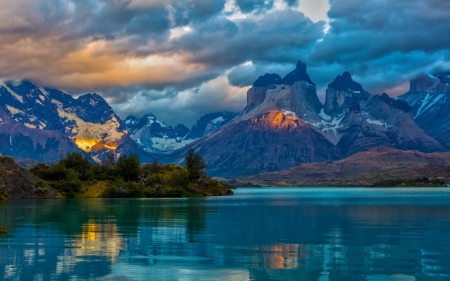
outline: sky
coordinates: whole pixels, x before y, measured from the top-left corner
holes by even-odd
[[[323,101],[326,88],[338,74],[347,71],[372,94],[387,93],[393,97],[409,90],[409,80],[422,72],[431,73],[450,69],[450,1],[434,0],[199,0],[1,0],[0,8],[0,80],[27,79],[41,86],[58,88],[76,96],[84,93],[93,92],[101,94],[121,117],[151,113],[171,126],[180,123],[191,126],[202,114],[219,111],[240,111],[246,106],[246,92],[259,75],[276,72],[282,76],[293,70],[298,59],[305,62],[312,80],[316,83],[319,97]]]

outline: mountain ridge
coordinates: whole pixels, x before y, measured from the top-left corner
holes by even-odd
[[[192,147],[202,155],[209,166],[208,171],[211,175],[229,178],[245,174],[253,174],[285,169],[302,163],[330,161],[345,158],[358,152],[381,146],[386,146],[408,150],[420,150],[426,152],[444,151],[448,149],[430,136],[416,124],[408,105],[402,101],[392,99],[386,95],[376,96],[364,91],[362,86],[353,80],[349,72],[345,72],[329,84],[325,104],[321,104],[318,98],[315,86],[307,75],[305,63],[299,62],[294,70],[281,79],[278,74],[268,74],[259,77],[247,94],[247,106],[239,115],[215,132],[169,154],[166,160],[181,164],[185,150]],[[292,82],[291,77],[299,80],[284,85],[283,81]]]

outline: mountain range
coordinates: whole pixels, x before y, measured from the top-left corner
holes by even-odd
[[[306,65],[299,61],[294,70],[283,77],[274,73],[260,76],[247,93],[247,104],[241,113],[221,112],[208,114],[200,118],[191,129],[182,124],[172,127],[159,120],[152,113],[141,117],[129,116],[123,121],[99,94],[86,94],[76,98],[59,90],[36,86],[28,81],[9,81],[0,85],[0,154],[46,162],[57,161],[68,152],[80,151],[98,161],[108,153],[119,155],[135,153],[145,162],[158,158],[162,162],[183,163],[188,148],[194,148],[206,161],[208,173],[213,176],[228,178],[284,170],[307,163],[336,161],[378,147],[388,147],[403,150],[413,150],[428,153],[448,151],[450,146],[450,121],[447,113],[449,105],[450,73],[420,74],[410,82],[409,92],[394,99],[385,94],[372,95],[347,72],[337,76],[327,87],[324,105],[319,101],[315,84],[308,74]]]
[[[191,129],[182,124],[179,124],[174,127],[166,125],[166,124],[160,121],[152,114],[145,115],[139,119],[133,116],[129,116],[125,119],[124,124],[125,128],[129,132],[132,139],[146,151],[160,153],[170,152],[186,145],[221,127],[237,115],[237,113],[227,112],[219,112],[215,113],[212,113],[202,116]]]
[[[417,125],[414,119],[413,111],[406,101],[391,98],[387,95],[372,95],[363,89],[362,85],[354,81],[350,73],[345,72],[328,85],[324,106],[318,99],[315,85],[310,78],[304,63],[298,61],[297,68],[282,78],[277,74],[266,74],[259,77],[248,91],[246,108],[236,117],[218,130],[174,152],[169,156],[168,161],[181,163],[186,150],[191,147],[198,151],[206,160],[211,175],[227,178],[281,170],[307,163],[330,161],[345,158],[358,152],[383,146],[406,150],[416,150],[424,152],[433,152],[446,151],[447,147]]]
[[[6,155],[18,158],[28,158],[43,162],[55,162],[68,153],[79,151],[99,162],[108,152],[117,155],[137,153],[143,161],[151,161],[158,156],[154,153],[166,152],[179,148],[188,143],[221,126],[234,117],[235,113],[225,112],[208,114],[200,118],[191,130],[181,124],[173,128],[161,122],[152,114],[146,115],[139,119],[129,115],[124,123],[105,100],[98,94],[87,94],[74,98],[65,92],[55,89],[40,87],[28,81],[8,81],[0,85],[0,155]]]

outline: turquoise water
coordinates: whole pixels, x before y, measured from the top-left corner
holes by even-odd
[[[0,280],[321,280],[450,280],[450,189],[406,189],[330,188],[287,188],[283,189],[238,189],[233,197],[198,198],[194,199],[88,199],[11,201],[0,206],[0,224],[5,225],[10,234],[0,236]]]

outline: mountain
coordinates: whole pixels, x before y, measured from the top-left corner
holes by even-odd
[[[280,171],[249,176],[242,176],[228,182],[238,186],[248,186],[252,185],[267,186],[370,186],[380,181],[402,179],[414,179],[426,177],[433,178],[438,178],[445,181],[450,181],[450,152],[424,153],[417,151],[405,151],[384,147],[374,148],[368,151],[357,153],[345,159],[331,162],[302,164],[296,167]]]
[[[24,158],[31,158],[41,161],[56,161],[69,152],[80,151],[87,153],[98,159],[102,153],[112,152],[117,153],[131,153],[136,152],[142,154],[144,158],[146,153],[141,153],[138,146],[134,146],[127,133],[124,129],[119,118],[105,100],[97,94],[85,94],[76,99],[68,94],[56,89],[39,87],[28,81],[8,81],[0,85],[0,140],[3,144],[0,149],[1,154]]]
[[[160,121],[152,114],[148,114],[139,119],[133,116],[129,116],[125,119],[124,124],[125,128],[130,134],[131,138],[145,150],[149,152],[163,152],[172,151],[181,147],[191,142],[187,137],[190,131],[186,126],[180,124],[174,127],[169,126]]]
[[[322,130],[324,134],[332,143],[336,145],[345,158],[355,153],[368,150],[375,147],[384,146],[392,147],[404,150],[417,150],[425,152],[445,151],[447,149],[418,126],[415,122],[411,108],[406,102],[393,99],[386,95],[372,95],[363,89],[361,85],[353,80],[350,73],[345,72],[328,85],[324,107],[320,115],[324,120],[311,125]]]
[[[386,95],[374,96],[364,90],[361,85],[353,80],[350,73],[346,72],[339,76],[328,86],[325,105],[321,104],[317,96],[315,84],[310,79],[304,63],[298,62],[295,69],[283,78],[276,74],[266,74],[258,78],[247,93],[247,107],[235,118],[216,131],[174,152],[165,161],[182,162],[187,149],[191,147],[203,156],[208,166],[208,174],[228,178],[286,169],[305,163],[330,161],[344,158],[360,151],[365,151],[375,147],[385,146],[408,150],[418,150],[426,152],[445,151],[445,147],[416,125],[410,109],[406,102],[392,99]]]
[[[207,134],[221,127],[234,117],[237,115],[235,113],[227,112],[219,112],[217,113],[212,113],[202,116],[192,128],[191,130],[182,124],[178,124],[176,127],[169,126],[157,119],[157,117],[152,114],[145,115],[139,119],[133,116],[128,116],[124,122],[125,129],[130,133],[131,138],[145,150],[149,152],[162,153],[169,152],[178,149]]]
[[[405,94],[398,97],[397,99],[405,101],[411,106],[413,115],[417,124],[435,138],[450,148],[450,72],[444,72],[431,75],[421,74],[414,79],[410,81],[410,90]]]
[[[54,131],[31,128],[17,121],[2,108],[0,108],[0,155],[4,155],[13,156],[21,158],[32,158],[42,162],[51,162],[58,161],[63,156],[70,152],[74,152],[79,151],[78,147],[60,131]]]
[[[224,112],[209,113],[203,116],[194,124],[189,133],[188,138],[193,140],[198,139],[216,130],[224,125],[238,115],[238,113],[224,111]]]

